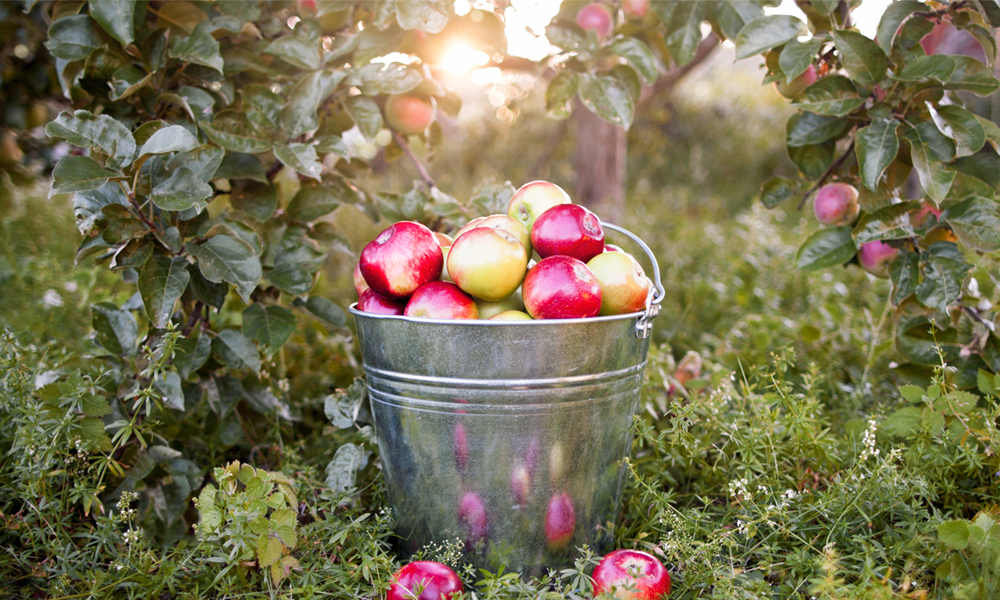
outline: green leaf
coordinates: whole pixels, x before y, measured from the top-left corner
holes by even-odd
[[[207,204],[206,200],[210,199],[214,193],[213,189],[207,184],[201,181],[195,173],[186,167],[182,167],[175,170],[168,179],[157,185],[151,192],[149,197],[155,205],[165,210],[178,212],[194,208],[199,212],[204,209]]]
[[[884,11],[877,28],[876,38],[884,53],[888,55],[891,51],[893,40],[905,20],[911,16],[914,12],[926,10],[927,6],[923,3],[915,0],[899,0],[888,4]]]
[[[787,81],[791,81],[806,71],[816,58],[821,46],[820,41],[814,38],[802,43],[797,39],[793,39],[786,43],[779,54],[779,66]],[[807,107],[811,112],[819,112]],[[827,81],[828,77],[820,81]]]
[[[760,190],[760,202],[768,209],[774,208],[794,195],[798,187],[794,181],[785,177],[773,176],[763,183]]]
[[[757,18],[745,25],[739,32],[735,40],[737,60],[751,57],[786,43],[804,33],[804,23],[796,17],[788,15],[772,15]]]
[[[857,131],[855,138],[855,151],[859,167],[861,180],[864,186],[875,192],[884,172],[897,156],[899,147],[897,132],[899,122],[894,119],[875,118],[870,125]]]
[[[822,269],[844,264],[854,256],[857,250],[851,234],[851,226],[818,229],[800,246],[796,254],[796,267],[801,270],[810,271]]]
[[[634,107],[632,99],[624,84],[616,78],[607,76],[595,76],[589,73],[582,73],[580,80],[579,93],[584,106],[602,119],[614,125],[620,126],[627,130],[632,120]]]
[[[545,101],[546,112],[549,117],[561,119],[569,117],[572,110],[571,102],[578,92],[578,77],[577,73],[568,69],[564,69],[558,72],[549,82],[546,88]]]
[[[958,27],[973,36],[982,48],[989,68],[993,68],[995,64],[997,48],[997,43],[992,33],[984,27],[975,23],[970,23]]]
[[[86,14],[63,17],[55,21],[48,30],[48,41],[44,44],[55,58],[67,61],[79,61],[88,58],[95,50],[105,46],[94,27],[94,21]]]
[[[947,55],[930,55],[916,58],[908,62],[893,78],[899,81],[922,84],[927,83],[934,83],[943,85],[949,81],[955,70],[956,66],[954,59]]]
[[[272,354],[285,344],[294,332],[297,326],[297,321],[295,315],[287,309],[279,306],[264,307],[261,303],[254,303],[244,310],[243,315],[242,329],[245,336],[255,340],[268,348],[269,354]]]
[[[977,375],[977,388],[982,394],[986,395],[999,396],[998,392],[993,374],[980,368]],[[326,410],[328,418],[330,413]]]
[[[348,98],[344,103],[345,109],[359,129],[369,140],[373,140],[383,127],[383,120],[381,112],[378,106],[372,98],[363,95],[359,95]]]
[[[305,222],[312,221],[331,212],[340,206],[341,202],[334,186],[304,186],[296,193],[286,210],[287,214],[293,219]]]
[[[915,292],[919,279],[919,254],[903,249],[889,265],[889,275],[893,285],[892,302],[898,307],[904,300]]]
[[[126,206],[111,204],[102,208],[102,217],[107,226],[101,235],[105,242],[112,245],[122,243],[134,238],[142,236],[148,233],[148,229]]]
[[[116,101],[127,98],[146,86],[152,78],[152,73],[148,73],[135,65],[129,64],[115,70],[111,77],[109,99]]]
[[[352,427],[354,423],[354,409],[355,401],[347,394],[339,393],[336,395],[328,395],[324,400],[324,413],[331,423],[335,428],[344,429]]]
[[[198,260],[198,265],[202,273],[207,280],[214,283],[225,281],[234,285],[244,302],[249,302],[249,297],[258,284],[262,276],[262,267],[259,259],[246,244],[236,240],[227,235],[216,235],[200,245],[186,244],[187,251]]]
[[[836,149],[836,143],[833,139],[820,144],[792,147],[787,148],[788,155],[791,160],[808,179],[818,179],[823,175],[833,162]]]
[[[310,144],[296,143],[285,145],[274,145],[273,150],[275,155],[283,164],[299,173],[316,180],[320,182],[323,169],[323,165],[319,162],[319,158],[314,147]]]
[[[214,176],[215,178],[230,179],[248,179],[263,183],[267,183],[266,173],[259,159],[255,155],[235,152],[226,154]]]
[[[808,112],[803,112],[790,116],[787,127],[787,146],[804,146],[817,144],[840,137],[846,130],[848,125],[846,119],[842,117],[824,116]]]
[[[177,370],[182,379],[187,379],[193,373],[200,369],[207,361],[211,353],[212,338],[206,334],[201,334],[196,338],[192,337],[179,339],[175,346],[173,365]]]
[[[257,556],[260,567],[267,567],[279,563],[282,556],[284,546],[278,538],[261,535],[257,541]]]
[[[158,329],[164,328],[169,321],[172,314],[174,305],[186,289],[190,278],[186,268],[188,263],[185,259],[178,257],[170,258],[159,254],[147,262],[140,273],[138,280],[138,289],[143,300],[147,316],[152,326]]]
[[[102,210],[104,206],[115,204],[127,207],[128,201],[120,186],[115,183],[109,183],[97,189],[78,192],[74,195],[73,206],[74,214],[79,232],[85,237],[93,235],[102,216]]]
[[[951,548],[955,550],[961,550],[967,547],[969,543],[970,534],[969,529],[969,522],[964,520],[954,520],[941,523],[937,526],[938,538]]]
[[[112,37],[126,47],[134,42],[133,26],[133,15],[136,4],[135,0],[89,0],[90,16]],[[145,10],[144,5],[141,10]]]
[[[915,235],[914,228],[911,222],[911,211],[915,209],[915,203],[901,203],[888,206],[863,215],[856,224],[852,232],[856,246],[860,247],[864,243],[911,237]]]
[[[1000,127],[991,121],[977,115],[974,115],[983,128],[987,140],[994,148],[1000,155]]]
[[[165,405],[176,410],[185,411],[185,401],[182,386],[182,382],[179,374],[175,371],[169,371],[163,376],[158,375],[154,378],[152,383],[160,394]]]
[[[107,301],[91,305],[93,315],[92,322],[96,335],[96,342],[113,355],[131,357],[135,355],[138,338],[138,323],[130,311],[122,310]]]
[[[665,39],[665,43],[675,64],[681,66],[685,65],[693,59],[702,36],[701,25],[711,7],[710,3],[704,0],[691,0],[677,3],[670,21],[670,31]]]
[[[241,185],[235,186],[230,195],[231,204],[236,209],[244,212],[254,219],[262,223],[267,221],[273,215],[278,203],[277,188],[272,185],[259,183],[255,181],[248,181]]]
[[[1000,207],[995,200],[979,197],[973,197],[948,207],[941,215],[938,221],[946,221],[963,243],[983,252],[994,252],[1000,249]]]
[[[927,396],[927,392],[921,387],[913,385],[906,385],[899,387],[899,392],[907,401],[919,404],[924,402]]]
[[[864,105],[865,100],[859,96],[854,84],[847,78],[839,75],[830,75],[809,86],[794,98],[792,106],[806,112],[829,116],[845,116]]]
[[[297,543],[297,535],[296,533],[297,519],[295,511],[285,508],[274,511],[269,519],[271,528],[289,549],[294,549]]]
[[[916,433],[922,422],[922,409],[917,407],[905,407],[896,411],[885,420],[882,425],[882,429],[891,435],[903,437]]]
[[[258,476],[252,476],[246,484],[246,488],[244,492],[247,497],[254,500],[264,498],[272,488],[272,484],[267,484]],[[267,528],[266,521],[262,518],[260,520],[264,526],[260,533],[265,532]],[[256,525],[255,530],[261,527],[260,525]]]
[[[111,440],[106,431],[103,419],[94,417],[86,417],[77,422],[79,428],[81,441],[93,443],[102,452],[110,452],[114,449]]]
[[[206,183],[216,178],[216,174],[220,167],[226,154],[223,149],[207,144],[203,144],[190,151],[175,156],[168,165],[169,169],[175,170],[179,168],[186,168],[194,172],[198,180]]]
[[[147,236],[130,240],[125,244],[120,247],[113,257],[110,267],[111,271],[117,271],[129,268],[140,271],[152,255],[154,245]]]
[[[920,261],[924,266],[924,279],[916,288],[916,298],[925,305],[943,312],[947,312],[948,307],[961,296],[962,285],[966,275],[972,268],[956,245],[950,242],[936,242],[920,253]]]
[[[87,156],[68,156],[61,159],[56,165],[52,174],[54,179],[50,193],[50,198],[53,194],[95,190],[105,185],[110,178],[120,176],[119,172],[103,168]]]
[[[941,133],[955,141],[957,157],[970,156],[979,151],[986,144],[986,135],[985,131],[973,114],[958,106],[952,105],[943,105],[939,107],[928,104],[933,121]]]
[[[315,244],[306,234],[305,230],[300,227],[290,227],[272,253],[274,266],[268,273],[268,278],[274,286],[290,294],[299,295],[306,295],[313,286],[313,274],[318,270],[325,258],[325,254],[317,248]]]
[[[933,122],[923,121],[914,126],[904,122],[904,137],[910,144],[913,165],[917,170],[920,182],[925,191],[936,203],[940,203],[946,198],[955,176],[955,172],[947,171],[941,163],[950,161],[954,157],[955,151],[954,144],[937,129]]]
[[[274,56],[293,66],[313,72],[321,67],[320,51],[321,47],[318,42],[298,35],[289,35],[273,40],[263,52],[268,55]]]
[[[221,310],[229,291],[229,285],[224,282],[213,283],[207,280],[203,275],[198,267],[191,263],[188,268],[191,277],[190,288],[196,299],[211,307]]]
[[[170,58],[215,69],[221,74],[223,73],[224,62],[220,52],[219,42],[214,38],[208,29],[209,21],[203,21],[194,30],[190,36],[173,38],[170,45],[169,54]]]
[[[131,164],[136,151],[136,144],[132,134],[122,123],[106,115],[96,116],[86,110],[79,110],[74,113],[64,111],[53,121],[46,126],[46,134],[51,137],[64,138],[70,144],[93,151],[99,152],[108,156],[107,166],[111,168],[124,168]]]
[[[276,127],[278,122],[279,115],[285,103],[283,98],[274,92],[266,85],[254,83],[246,86],[241,89],[239,93],[243,99],[244,105],[262,115],[267,119],[269,126]]]
[[[951,57],[956,64],[956,68],[945,87],[948,89],[968,91],[980,96],[987,96],[1000,89],[1000,81],[994,78],[990,69],[977,60],[966,56],[955,55]]]
[[[231,369],[249,369],[259,375],[261,366],[260,356],[255,345],[239,332],[233,329],[228,329],[219,333],[212,343],[213,352],[220,362]]]
[[[335,71],[317,71],[306,75],[297,82],[288,94],[287,103],[279,116],[279,127],[284,133],[293,138],[319,127],[319,122],[316,111],[320,104],[326,100],[346,75],[344,69]],[[264,150],[252,151],[259,152]]]
[[[361,466],[363,455],[361,447],[347,443],[340,446],[334,456],[326,468],[326,483],[334,492],[346,492],[354,487],[356,473]]]
[[[341,308],[328,299],[318,296],[312,296],[304,301],[299,297],[294,301],[292,305],[303,309],[311,316],[319,320],[326,325],[334,327],[342,327],[346,326],[346,316]]]
[[[448,3],[442,0],[394,0],[396,16],[399,26],[405,30],[417,29],[432,34],[440,33],[448,23],[451,12],[448,7]]]
[[[205,122],[199,123],[200,129],[213,141],[225,149],[232,152],[256,154],[264,152],[271,149],[273,142],[253,125],[244,113],[230,110],[219,113],[211,123]]]
[[[172,125],[158,130],[149,137],[139,150],[139,158],[156,154],[165,154],[190,151],[198,147],[198,140],[185,127],[178,125]]]
[[[659,68],[655,55],[645,43],[635,37],[619,37],[614,40],[610,47],[611,52],[626,59],[636,70],[647,84],[652,85],[657,79],[659,75]]]
[[[748,23],[764,15],[762,7],[756,3],[742,0],[722,0],[716,3],[714,19],[726,39],[733,40],[737,37],[741,29]]]
[[[843,65],[853,79],[867,86],[877,85],[885,76],[887,68],[887,57],[885,52],[873,41],[862,34],[855,31],[845,30],[833,30],[832,35],[837,48],[840,52]]]
[[[100,417],[112,413],[112,409],[107,399],[97,394],[85,394],[80,397],[81,403],[81,409],[84,414],[89,417]]]

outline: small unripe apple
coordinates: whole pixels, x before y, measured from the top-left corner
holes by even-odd
[[[784,80],[775,81],[775,88],[779,94],[786,98],[793,98],[817,80],[817,72],[812,64],[805,71],[790,81]]]
[[[573,502],[569,495],[565,493],[558,493],[553,495],[549,502],[546,512],[544,528],[548,548],[552,551],[558,551],[568,546],[573,536],[575,525],[575,510]]]
[[[489,301],[498,301],[507,298],[520,286],[527,270],[528,256],[520,240],[505,230],[488,227],[480,227],[469,230],[457,237],[449,252],[447,266],[449,275],[463,291],[478,298]]]
[[[360,268],[360,262],[356,264],[353,274],[353,283],[359,299],[365,290],[370,289],[370,287],[365,280]]]
[[[586,264],[597,279],[600,286],[602,299],[599,316],[635,313],[643,310],[652,284],[646,276],[640,264],[628,253],[617,251],[599,253]]]
[[[663,565],[654,556],[642,551],[622,549],[614,551],[605,556],[595,569],[593,574],[595,595],[610,594],[615,598],[626,600],[661,600],[669,595],[671,588],[670,577]]]
[[[524,312],[519,310],[508,310],[492,316],[487,320],[502,321],[510,321],[533,320],[531,316]]]
[[[585,6],[578,11],[576,17],[576,24],[586,31],[592,29],[596,31],[599,37],[607,37],[611,32],[613,28],[613,19],[611,13],[604,5],[596,3],[592,3]]]
[[[406,135],[411,135],[423,133],[433,120],[435,113],[434,106],[427,97],[406,94],[390,95],[385,102],[384,109],[386,120],[391,127],[400,133]]]
[[[526,274],[522,286],[522,293],[527,313],[536,319],[557,319],[594,317],[599,313],[601,305],[601,290],[597,279],[582,261],[566,256],[552,256],[541,261]]]
[[[406,316],[436,319],[478,319],[478,311],[474,300],[452,283],[440,281],[432,281],[421,286],[411,297],[407,303],[404,314]]]
[[[472,229],[482,227],[490,227],[507,231],[519,239],[524,247],[529,258],[532,252],[532,247],[529,233],[527,228],[518,221],[507,215],[502,215],[498,214],[475,219],[471,221],[456,234],[456,238],[460,236],[464,233]]]
[[[888,277],[888,272],[889,266],[899,253],[899,249],[891,246],[881,241],[876,240],[868,243],[862,244],[858,251],[858,260],[861,267],[869,273],[882,278]]]
[[[516,463],[511,472],[510,483],[511,492],[515,505],[522,505],[527,502],[531,488],[530,476],[527,467],[522,463]]]
[[[488,301],[477,298],[474,298],[476,302],[479,313],[480,320],[488,320],[499,314],[510,311],[522,311],[524,307],[523,301],[519,293],[517,291],[506,298],[498,301]]]
[[[462,525],[466,536],[466,541],[471,544],[485,540],[488,534],[488,520],[486,508],[481,498],[473,492],[468,492],[460,499],[458,510],[459,521]]]
[[[372,289],[381,295],[399,299],[406,298],[417,290],[421,285],[439,278],[443,264],[443,256],[441,247],[431,231],[420,223],[404,221],[390,226],[382,232],[362,250],[360,258],[360,270],[365,280]]]
[[[854,223],[858,218],[860,207],[858,200],[859,196],[858,190],[852,185],[841,182],[836,182],[825,185],[818,190],[814,199],[814,212],[818,221],[826,225],[835,226],[849,225]]]
[[[400,568],[392,577],[392,584],[386,595],[386,600],[448,600],[457,593],[465,591],[459,576],[450,568],[443,564],[430,561],[414,561]]]
[[[373,314],[394,315],[403,315],[405,310],[406,302],[404,301],[387,298],[378,294],[370,289],[365,289],[360,296],[357,306],[359,311]]]
[[[586,262],[604,251],[604,233],[598,217],[583,206],[571,204],[553,206],[537,218],[531,230],[531,243],[535,250],[543,259],[558,255],[569,256]]]
[[[925,249],[937,242],[946,241],[944,242],[958,243],[959,240],[952,230],[945,227],[935,227],[918,241],[918,247]]]
[[[568,194],[558,185],[545,181],[533,181],[522,186],[513,194],[509,203],[507,214],[525,226],[530,232],[536,218],[551,207],[562,204],[571,204],[571,200]]]
[[[694,351],[688,351],[679,363],[674,376],[682,385],[686,385],[688,381],[695,379],[700,376],[701,370],[703,365],[703,361],[701,355]]]
[[[921,204],[919,208],[911,211],[913,226],[919,228],[924,228],[929,217],[929,215],[934,215],[935,223],[942,213],[942,212],[934,203],[925,200]]]

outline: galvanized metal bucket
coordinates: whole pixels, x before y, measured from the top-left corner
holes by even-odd
[[[611,541],[623,487],[626,456],[631,443],[631,419],[638,406],[652,323],[664,294],[656,258],[639,238],[618,226],[602,225],[630,237],[652,260],[654,283],[643,312],[610,317],[529,321],[473,321],[435,320],[361,313],[352,305],[377,433],[384,477],[405,554],[433,546],[458,548],[467,563],[530,575],[568,565],[582,543],[602,553]]]

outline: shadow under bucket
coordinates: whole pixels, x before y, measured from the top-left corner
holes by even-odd
[[[624,460],[631,445],[631,421],[638,405],[649,346],[648,332],[663,295],[657,264],[652,259],[656,284],[643,313],[584,319],[525,321],[467,321],[422,319],[361,313],[353,307],[386,485],[404,552],[410,554],[432,544],[456,544],[464,553],[463,560],[479,566],[533,575],[570,565],[578,546],[587,544],[599,552],[608,550],[619,510],[625,472]],[[633,238],[649,253],[644,243],[622,229],[604,224]]]

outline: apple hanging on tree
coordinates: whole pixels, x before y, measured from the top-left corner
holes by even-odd
[[[435,112],[433,104],[427,97],[409,94],[390,95],[386,100],[384,110],[386,120],[393,129],[404,135],[415,135],[424,132],[434,119]]]

